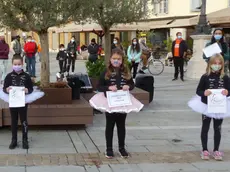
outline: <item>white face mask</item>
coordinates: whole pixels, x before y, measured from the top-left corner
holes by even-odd
[[[71,42],[74,42],[76,40],[72,39],[71,38]]]
[[[113,43],[116,44],[118,43],[115,39]]]
[[[60,51],[64,51],[66,49],[62,48],[61,47]]]

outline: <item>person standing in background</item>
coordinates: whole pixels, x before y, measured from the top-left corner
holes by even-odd
[[[186,53],[188,48],[186,43],[182,38],[182,33],[180,32],[179,31],[176,35],[177,37],[175,41],[173,41],[172,46],[172,52],[174,64],[175,70],[173,82],[174,81],[178,79],[179,71],[180,69],[180,76],[182,81],[184,81],[184,60],[186,56]]]
[[[123,52],[123,48],[120,42],[120,39],[117,37],[115,37],[113,41],[113,43],[111,47],[111,51],[112,50],[116,48],[118,48],[122,50]]]
[[[1,78],[1,84],[3,84],[5,78],[7,73],[8,62],[9,54],[9,46],[5,41],[5,37],[3,36],[1,37],[0,38],[0,62]]]
[[[67,50],[67,51],[69,55],[67,63],[67,71],[69,75],[70,67],[72,64],[72,74],[74,73],[75,69],[75,63],[77,56],[76,58],[77,54],[77,46],[74,35],[71,39],[71,40],[68,45]]]
[[[20,41],[20,37],[18,34],[17,36],[13,38],[12,45],[12,49],[14,52],[14,54],[19,55],[21,55],[22,51],[22,49]]]
[[[96,42],[95,38],[94,37],[91,41],[91,43],[88,47],[89,59],[89,61],[93,63],[97,61],[98,57],[99,48],[101,48],[99,46]]]
[[[146,44],[146,43],[145,39],[141,39],[140,43],[140,47],[142,51],[142,53],[141,57],[143,61],[143,65],[142,70],[143,71],[147,69],[148,58],[150,57],[150,50]]]

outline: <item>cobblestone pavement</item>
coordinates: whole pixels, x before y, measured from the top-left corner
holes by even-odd
[[[223,162],[216,162],[212,159],[208,162],[200,160],[200,154],[201,147],[200,140],[201,115],[193,112],[187,107],[187,102],[195,93],[196,86],[198,81],[188,79],[184,82],[179,81],[171,82],[172,76],[173,68],[167,67],[162,75],[155,77],[155,90],[154,101],[143,109],[140,113],[130,113],[127,118],[127,127],[126,146],[132,157],[125,159],[120,158],[116,152],[116,158],[109,160],[104,157],[105,145],[104,131],[105,123],[105,119],[104,114],[95,114],[93,124],[87,126],[82,128],[55,127],[55,129],[50,128],[44,129],[31,129],[29,132],[30,150],[25,150],[21,149],[21,140],[19,140],[19,147],[14,150],[8,150],[11,134],[8,128],[0,129],[0,172],[83,172],[226,172],[230,171],[229,163],[230,161],[230,119],[224,120],[221,145],[221,149],[225,154]],[[51,80],[55,81],[55,73],[59,70],[53,53],[50,58],[51,64]],[[85,72],[84,61],[77,61],[76,66],[76,72]],[[213,130],[211,127],[209,135],[209,147],[211,152],[213,146]],[[115,132],[114,137],[114,150],[117,151],[117,136]],[[37,67],[39,74],[40,68],[38,62]]]

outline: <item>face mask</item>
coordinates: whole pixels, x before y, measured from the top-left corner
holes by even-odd
[[[22,65],[13,65],[13,70],[16,72],[18,72],[22,70]]]
[[[178,39],[182,39],[182,36],[177,36]]]
[[[115,60],[111,59],[111,63],[113,66],[114,67],[120,67],[122,63],[122,61],[120,60]]]
[[[117,41],[112,42],[115,44],[117,44]]]
[[[64,48],[60,48],[60,51],[64,51],[65,49]]]
[[[138,44],[136,43],[138,42],[133,42],[134,45]]]
[[[35,40],[31,40],[31,42],[35,42]]]
[[[219,71],[222,67],[221,65],[213,64],[212,66],[211,64],[211,69],[215,72]]]
[[[215,40],[220,40],[222,37],[222,35],[214,35]]]
[[[72,39],[71,42],[74,42],[76,40]]]
[[[30,40],[28,40],[28,42],[33,42]]]

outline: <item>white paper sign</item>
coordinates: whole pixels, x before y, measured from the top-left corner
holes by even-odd
[[[25,94],[24,87],[18,87],[12,86],[9,92],[9,107],[13,108],[20,107],[25,107]]]
[[[219,46],[218,43],[215,43],[209,46],[204,48],[203,51],[206,57],[208,58],[214,55],[215,54],[221,53],[222,51]]]
[[[108,103],[109,107],[120,107],[118,106],[122,107],[120,106],[132,105],[132,103],[130,97],[129,91],[128,91],[119,90],[115,92],[109,91],[106,92],[107,96]]]
[[[226,113],[227,111],[227,97],[222,94],[223,89],[211,89],[212,94],[209,96],[208,97],[208,113]]]

